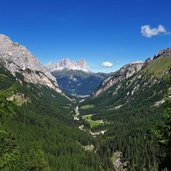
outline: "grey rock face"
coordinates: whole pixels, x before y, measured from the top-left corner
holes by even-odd
[[[84,60],[83,59],[77,62],[75,61],[71,61],[67,58],[65,59],[62,60],[62,61],[55,63],[50,63],[45,66],[50,72],[52,72],[62,70],[68,69],[69,70],[76,70],[85,72],[89,72],[89,71],[86,61]]]
[[[56,80],[46,68],[32,55],[30,51],[28,51],[25,47],[11,41],[7,36],[0,34],[0,60],[3,61],[4,64],[7,69],[15,76],[17,71],[23,75],[26,82],[31,82],[29,83],[44,85],[49,87],[55,90],[60,93],[62,92],[58,87]]]
[[[162,50],[157,54],[153,57],[153,61],[154,60],[161,57],[171,57],[171,48],[167,48],[167,49]]]
[[[116,72],[115,71],[114,75],[109,77],[104,80],[101,87],[93,93],[93,97],[96,97],[114,85],[119,82],[130,77],[136,73],[141,70],[144,64],[144,62],[134,62],[136,63],[131,63],[126,65],[121,68]]]

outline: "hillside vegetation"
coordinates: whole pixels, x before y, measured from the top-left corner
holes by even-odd
[[[160,58],[154,62],[148,65],[145,70],[147,70],[149,73],[154,74],[155,74],[155,76],[163,74],[163,72],[165,72],[169,70],[171,65],[171,57],[167,57],[163,58]]]
[[[92,128],[92,131],[107,130],[102,140],[99,144],[97,152],[100,156],[107,157],[110,161],[109,157],[112,157],[113,154],[118,151],[122,152],[124,159],[129,162],[129,170],[134,171],[140,171],[145,170],[150,171],[154,171],[158,170],[158,166],[160,158],[157,156],[163,156],[164,154],[161,147],[159,148],[156,138],[153,133],[157,126],[158,125],[162,125],[163,119],[163,111],[165,107],[164,104],[166,98],[170,97],[169,95],[171,84],[171,76],[170,72],[171,66],[171,56],[166,58],[161,58],[151,63],[146,66],[140,71],[129,78],[119,82],[104,92],[96,98],[90,98],[85,101],[80,105],[83,106],[90,105],[95,107],[93,108],[85,108],[81,107],[80,110],[81,114],[84,115],[92,113],[94,114],[90,119],[97,120],[102,120],[111,123],[107,125],[102,125]]]
[[[90,97],[84,100],[77,98],[70,100],[63,93],[59,94],[54,90],[42,85],[25,82],[22,74],[22,70],[14,76],[4,67],[3,63],[0,63],[0,165],[0,170],[7,171],[68,171],[110,171],[114,170],[119,171],[155,171],[159,170],[166,171],[166,166],[169,170],[170,152],[170,111],[171,89],[171,57],[161,57],[145,66],[140,70],[128,78],[119,81],[111,87],[96,97]],[[163,110],[166,116],[163,120]]]
[[[19,84],[13,76],[0,64],[0,78],[1,82],[0,87],[0,170],[7,171],[31,170],[38,171],[78,171],[83,170],[88,171],[101,170],[105,170],[100,157],[96,154],[89,151],[85,151],[84,146],[96,143],[88,133],[82,132],[78,129],[77,124],[73,120],[73,109],[71,101],[52,90],[43,86],[30,84],[23,82]],[[22,75],[18,74],[18,78],[22,79]]]

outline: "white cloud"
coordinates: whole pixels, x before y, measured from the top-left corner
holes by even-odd
[[[107,61],[103,62],[102,61],[101,66],[105,68],[110,68],[114,65],[110,62]]]
[[[163,25],[157,25],[159,26],[155,28],[151,28],[151,26],[149,25],[143,25],[145,26],[141,26],[141,33],[144,37],[148,37],[149,38],[153,36],[156,36],[161,34],[168,35],[170,34]]]

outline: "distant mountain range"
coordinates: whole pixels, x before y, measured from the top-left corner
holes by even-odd
[[[171,48],[167,48],[167,49],[162,50],[151,58],[149,58],[145,61],[139,61],[127,64],[122,67],[117,71],[116,72],[107,74],[103,73],[94,73],[89,70],[86,61],[84,60],[83,59],[77,62],[75,61],[71,61],[67,58],[62,60],[62,61],[55,63],[50,63],[45,66],[51,73],[56,79],[59,85],[60,89],[61,89],[66,93],[70,95],[81,96],[87,96],[91,95],[94,97],[96,97],[117,83],[132,76],[142,69],[144,66],[158,58],[162,56],[163,57],[171,56]]]
[[[83,72],[85,71],[79,70],[72,70],[64,69],[62,70],[58,70],[51,72],[52,74],[56,79],[60,88],[66,93],[71,95],[78,96],[89,96],[93,91],[99,87],[101,83],[109,74],[101,73]]]
[[[44,66],[52,73],[52,74],[56,79],[58,83],[60,88],[66,93],[70,95],[79,96],[89,96],[93,91],[99,87],[101,83],[109,74],[101,73],[94,73],[89,70],[87,64],[85,60],[81,59],[81,60],[77,62],[75,61],[71,61],[67,58],[59,62],[55,63],[50,63]]]
[[[77,62],[73,60],[74,61],[70,61],[67,57],[66,59],[63,59],[62,61],[55,63],[50,63],[46,65],[46,67],[50,72],[57,71],[61,71],[65,69],[70,70],[74,70],[86,72],[90,72],[87,65],[86,61],[82,59],[81,60]]]

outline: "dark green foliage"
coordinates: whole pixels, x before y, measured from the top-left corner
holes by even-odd
[[[103,170],[101,158],[96,154],[92,152],[86,152],[82,147],[83,145],[94,144],[96,143],[88,133],[81,132],[78,128],[78,123],[74,122],[72,114],[73,114],[73,110],[72,103],[67,98],[44,86],[25,83],[19,84],[11,74],[1,66],[0,69],[0,82],[1,80],[0,89],[0,170],[9,171],[26,171],[30,170],[39,171],[77,171],[84,170],[86,171]],[[18,94],[22,96],[21,103],[17,103],[15,99],[9,100],[11,96],[14,96]],[[21,75],[17,74],[18,78],[22,79]],[[20,96],[18,97],[20,101]]]
[[[15,137],[7,131],[2,128],[2,127],[1,125],[0,132],[0,171],[1,169],[6,170],[8,170],[13,167],[14,164],[15,166],[16,159],[17,161],[19,151]]]
[[[165,106],[159,102],[168,97],[168,91],[170,94],[171,74],[167,73],[155,76],[147,70],[143,70],[136,75],[117,84],[95,99],[88,99],[79,105],[84,107],[80,109],[81,115],[90,114],[94,114],[91,119],[94,120],[102,120],[110,124],[101,125],[93,127],[91,131],[107,130],[106,134],[94,138],[87,132],[81,131],[77,128],[84,123],[87,130],[92,128],[82,120],[75,122],[73,118],[75,104],[63,96],[48,88],[40,85],[29,84],[25,82],[21,74],[17,73],[17,79],[10,74],[7,70],[0,65],[0,162],[0,170],[7,171],[32,171],[95,171],[109,171],[114,170],[111,160],[114,152],[119,151],[123,152],[123,159],[129,162],[129,171],[155,171],[169,166],[170,162],[170,127],[171,123],[170,118],[170,108],[171,102],[167,102]],[[95,151],[85,151],[83,147],[91,144],[95,146]],[[155,136],[151,133],[156,127],[156,125],[163,125],[156,131],[159,144]],[[162,118],[163,111],[167,106],[165,123]],[[22,80],[22,84],[18,84],[18,79]],[[16,99],[10,98],[16,95]],[[159,160],[162,162],[159,167]]]
[[[155,130],[155,134],[158,140],[158,142],[161,147],[164,151],[164,154],[161,156],[159,156],[161,161],[159,170],[166,168],[169,170],[171,170],[171,100],[169,99],[165,104],[165,109],[166,107],[164,114],[164,124],[160,126]]]
[[[92,119],[102,119],[111,123],[100,129],[109,131],[103,136],[103,141],[99,142],[98,154],[104,158],[111,156],[115,151],[119,151],[123,152],[124,157],[129,161],[129,170],[134,171],[134,170],[139,171],[146,170],[150,171],[152,170],[156,171],[158,168],[159,160],[158,156],[162,155],[163,153],[162,149],[158,145],[156,138],[153,134],[152,131],[159,123],[162,124],[162,113],[164,109],[162,104],[157,105],[156,101],[159,102],[167,97],[168,90],[171,84],[171,76],[169,73],[160,75],[155,77],[154,75],[143,70],[130,78],[118,83],[114,86],[103,93],[98,97],[93,99],[91,98],[81,104],[83,106],[89,104],[96,106],[92,109],[80,109],[82,115],[94,113]],[[167,127],[165,133],[167,136],[171,134]],[[136,90],[133,94],[133,90]],[[168,126],[170,123],[167,123]],[[100,128],[97,128],[98,131]],[[138,87],[137,89],[134,87]]]

